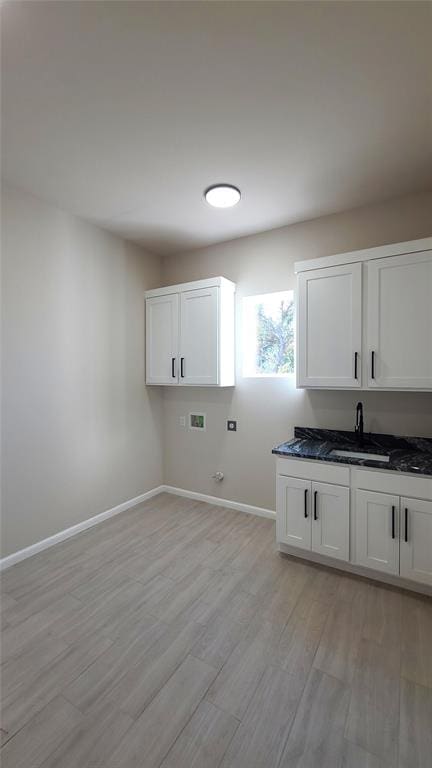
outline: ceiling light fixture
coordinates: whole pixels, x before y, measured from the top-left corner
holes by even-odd
[[[216,184],[218,185],[213,185],[205,190],[204,195],[206,202],[213,207],[222,208],[226,208],[234,206],[240,201],[241,197],[240,190],[235,186],[227,184]]]

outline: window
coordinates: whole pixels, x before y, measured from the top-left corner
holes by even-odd
[[[293,291],[285,291],[247,297],[243,299],[243,375],[247,377],[272,376],[288,376],[294,374],[294,306]]]

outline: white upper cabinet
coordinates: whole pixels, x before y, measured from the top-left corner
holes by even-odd
[[[217,286],[204,289],[181,292],[180,297],[180,375],[182,384],[209,385],[218,385],[218,290]]]
[[[297,379],[299,387],[321,387],[358,388],[361,384],[361,343],[362,321],[362,283],[361,264],[350,264],[309,271],[300,273],[298,280],[298,305],[297,326],[298,344]]]
[[[374,260],[368,263],[368,297],[367,328],[368,350],[368,385],[374,388],[378,387],[387,388],[432,389],[432,251],[427,251]]]
[[[178,294],[159,295],[146,299],[146,329],[147,339],[152,341],[146,345],[146,380],[148,384],[171,385],[178,383],[178,367],[177,363],[178,353],[178,332],[179,298]]]
[[[194,386],[233,386],[235,377],[234,358],[234,306],[235,284],[220,277],[152,290],[146,293],[146,384]]]
[[[386,246],[297,263],[298,283],[297,328],[297,386],[310,388],[432,390],[432,237],[421,240]]]

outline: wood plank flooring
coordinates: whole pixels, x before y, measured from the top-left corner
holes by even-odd
[[[2,578],[2,734],[1,765],[8,768],[305,768],[432,768],[432,600],[277,554],[273,521],[163,493],[152,500],[6,570]]]

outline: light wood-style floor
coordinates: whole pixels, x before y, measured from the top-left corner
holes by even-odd
[[[241,768],[432,768],[432,601],[279,555],[275,550],[273,521],[164,494],[7,570],[2,577],[3,659],[2,686],[3,704],[1,765],[7,768]]]

